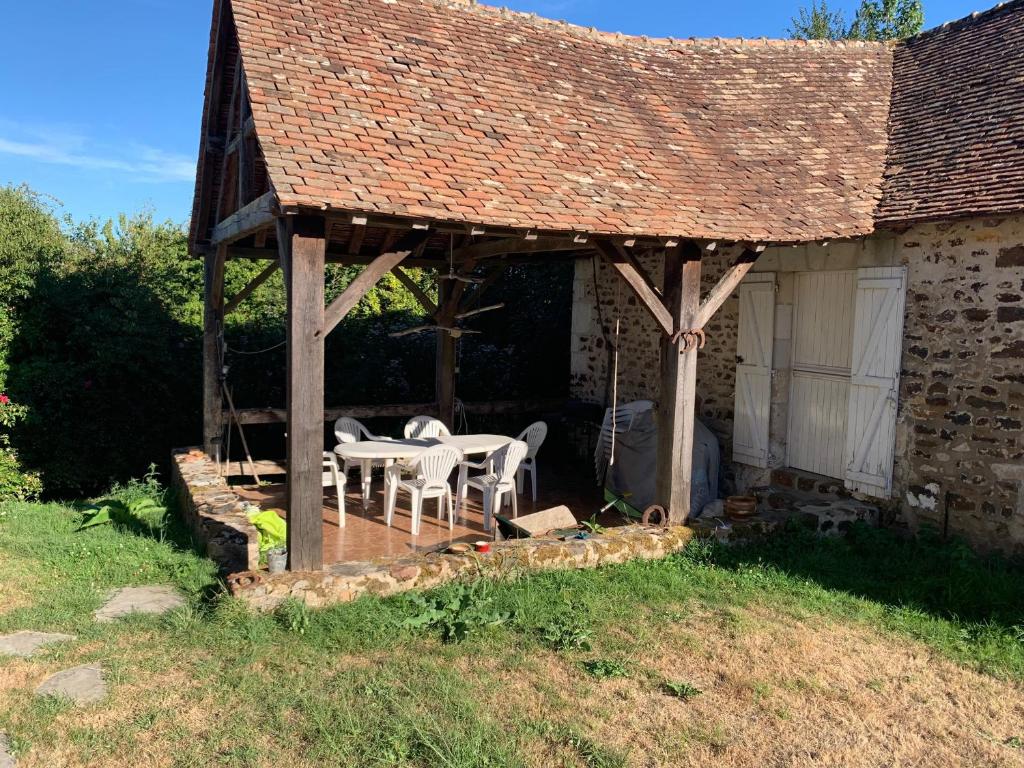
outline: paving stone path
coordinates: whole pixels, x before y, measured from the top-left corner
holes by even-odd
[[[16,762],[10,751],[10,747],[8,739],[5,733],[0,732],[0,768],[15,768]]]
[[[133,613],[158,614],[166,612],[184,605],[184,599],[178,591],[169,586],[155,585],[156,586],[128,587],[116,590],[109,599],[94,615],[98,622],[108,622]]]
[[[60,633],[52,633],[28,631],[20,631],[10,634],[0,635],[0,656],[5,655],[27,658],[36,654],[46,645],[76,639],[71,635]],[[4,763],[0,762],[0,768],[2,768]]]
[[[103,675],[102,667],[97,664],[91,664],[74,667],[54,674],[45,679],[36,689],[36,694],[40,696],[61,696],[70,699],[77,705],[91,704],[100,701],[106,696],[107,688]]]

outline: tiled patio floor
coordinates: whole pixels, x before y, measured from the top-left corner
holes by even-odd
[[[473,542],[493,537],[484,531],[480,493],[472,491],[459,514],[454,530],[449,531],[447,519],[438,521],[436,500],[425,503],[420,532],[416,537],[411,534],[411,518],[407,495],[400,494],[392,527],[386,525],[384,513],[383,481],[375,475],[369,506],[364,510],[356,480],[350,480],[346,497],[346,524],[343,529],[338,526],[337,500],[334,489],[325,489],[323,517],[324,563],[366,560],[384,556],[394,556],[443,548],[456,541]],[[519,514],[523,515],[562,504],[569,506],[579,520],[588,519],[602,506],[600,489],[589,478],[575,477],[552,478],[549,474],[547,488],[542,485],[536,505],[527,494],[519,496]],[[285,509],[285,487],[283,483],[259,486],[235,487],[240,497],[259,503],[263,508]]]

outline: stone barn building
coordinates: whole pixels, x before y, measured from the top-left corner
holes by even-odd
[[[871,157],[871,145],[882,142],[877,184],[862,190],[873,197],[872,222],[863,236],[768,248],[707,328],[707,344],[699,356],[697,382],[702,418],[719,436],[726,465],[723,491],[773,487],[802,491],[812,504],[851,495],[878,507],[884,521],[915,529],[926,523],[985,548],[1024,552],[1024,49],[1024,3],[1017,0],[927,32],[889,48],[891,80],[865,69],[846,73],[885,101],[884,117],[845,102],[834,105],[837,122],[854,110],[864,121],[864,155],[844,157],[822,151],[820,134],[809,154],[821,159],[806,171],[826,180]],[[619,347],[618,400],[658,399],[658,329],[605,263],[595,259],[577,261],[573,303],[572,387],[575,398],[608,403],[613,346]],[[770,42],[706,41],[692,44],[747,50],[751,65],[788,80],[802,76],[787,69]],[[708,243],[703,278],[711,286],[730,261],[729,249]],[[659,260],[650,257],[645,265],[658,281]],[[841,43],[821,55],[842,56]]]

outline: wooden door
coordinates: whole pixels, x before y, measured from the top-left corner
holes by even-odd
[[[760,467],[768,467],[772,361],[774,334],[775,292],[775,275],[771,273],[748,274],[738,288],[740,305],[737,353],[733,446],[733,461]]]
[[[856,290],[856,309],[853,342],[846,450],[847,458],[845,481],[848,488],[874,496],[887,497],[891,494],[904,314],[906,267],[886,267],[859,269]]]
[[[798,273],[795,277],[795,289],[789,422],[787,438],[787,463],[791,467],[835,478],[844,478],[846,439],[854,313],[854,301],[857,273],[851,270]]]

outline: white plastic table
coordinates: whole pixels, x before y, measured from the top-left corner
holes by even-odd
[[[487,454],[499,449],[513,440],[509,437],[491,434],[441,436],[437,438],[421,438],[362,441],[338,444],[333,451],[342,459],[359,462],[363,486],[363,496],[364,506],[369,501],[369,479],[373,460],[383,460],[388,467],[394,461],[409,462],[426,449],[435,445],[450,445],[460,449],[465,455]]]

